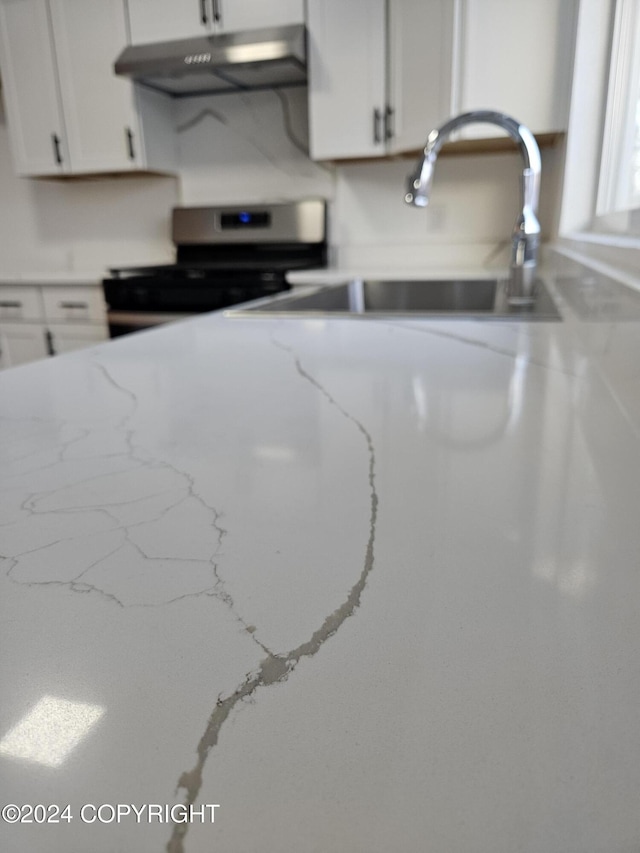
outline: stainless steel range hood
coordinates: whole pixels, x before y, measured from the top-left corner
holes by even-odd
[[[127,47],[117,59],[114,68],[117,75],[126,76],[149,87],[177,97],[197,94],[216,93],[274,87],[306,83],[305,29],[302,24],[250,31]]]

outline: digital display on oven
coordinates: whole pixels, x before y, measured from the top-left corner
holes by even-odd
[[[267,228],[271,223],[271,215],[267,212],[246,211],[240,210],[240,211],[229,213],[222,213],[220,217],[220,226],[222,230],[233,229]]]

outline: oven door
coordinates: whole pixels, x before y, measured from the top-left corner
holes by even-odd
[[[108,310],[107,316],[110,338],[114,338],[160,325],[185,319],[194,315],[190,313],[176,313],[130,310]]]

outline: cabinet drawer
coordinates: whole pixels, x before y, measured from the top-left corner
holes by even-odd
[[[99,286],[94,287],[74,286],[48,286],[43,288],[43,299],[46,319],[55,322],[105,322],[106,316],[106,310],[102,290]]]
[[[38,320],[42,318],[43,312],[38,288],[27,286],[0,286],[0,321],[11,321]]]

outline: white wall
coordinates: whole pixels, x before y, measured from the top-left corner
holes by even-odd
[[[364,163],[335,167],[313,163],[303,152],[307,139],[306,89],[289,89],[281,97],[272,91],[179,100],[175,105],[179,150],[179,178],[129,177],[66,181],[40,181],[15,178],[11,165],[5,118],[0,111],[0,273],[43,270],[92,270],[114,265],[168,260],[172,253],[169,229],[170,208],[178,203],[189,205],[258,202],[320,196],[331,200],[331,234],[339,264],[403,265],[437,263],[453,254],[460,263],[476,263],[508,239],[518,209],[520,161],[516,154],[441,157],[436,170],[432,205],[423,212],[403,205],[404,179],[412,164],[406,160]],[[554,233],[561,177],[561,153],[557,150],[544,151],[541,219],[545,234]]]
[[[430,205],[422,210],[404,204],[405,180],[413,164],[406,160],[343,166],[339,168],[332,225],[333,239],[340,265],[348,267],[375,266],[409,266],[419,264],[439,265],[454,262],[461,265],[481,263],[504,243],[503,258],[508,256],[511,232],[521,205],[520,177],[522,168],[521,155],[513,153],[441,156],[436,166]],[[545,149],[542,153],[542,178],[540,216],[544,240],[555,234],[562,161],[561,150]]]
[[[564,183],[560,230],[562,234],[570,235],[591,226],[596,204],[602,142],[602,129],[605,115],[610,47],[610,32],[615,6],[613,0],[581,0],[577,27],[575,64],[571,97],[571,109],[567,141],[567,165]]]

